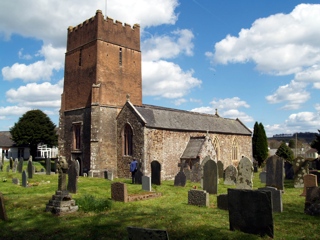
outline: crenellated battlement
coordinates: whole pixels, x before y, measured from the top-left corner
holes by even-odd
[[[115,21],[109,17],[104,18],[101,10],[97,10],[95,16],[90,18],[86,20],[80,24],[74,27],[70,26],[68,28],[68,36],[67,51],[70,51],[91,41],[98,39],[118,45],[140,51],[140,24],[134,24],[132,28],[130,24],[129,24],[116,20]]]

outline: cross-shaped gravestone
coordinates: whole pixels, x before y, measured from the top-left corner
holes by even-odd
[[[174,186],[180,186],[184,187],[186,184],[186,176],[184,172],[183,171],[185,164],[184,160],[183,162],[179,163],[178,166],[179,168],[180,166],[180,171],[178,173],[175,177],[174,182]]]

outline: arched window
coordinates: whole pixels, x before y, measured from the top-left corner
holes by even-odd
[[[216,152],[216,156],[217,160],[220,160],[220,146],[218,137],[214,137],[213,144],[213,146]]]
[[[130,125],[128,124],[126,124],[124,128],[123,137],[123,154],[131,156],[133,151],[132,152],[133,146],[133,140],[132,142],[133,137],[133,133]]]
[[[234,138],[232,145],[232,160],[239,160],[238,153],[238,143],[237,138]]]

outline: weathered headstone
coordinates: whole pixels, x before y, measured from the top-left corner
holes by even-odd
[[[20,186],[25,187],[27,187],[27,182],[28,180],[27,175],[25,170],[23,170],[22,175],[22,185]]]
[[[45,158],[46,170],[46,175],[51,175],[51,159],[47,157]]]
[[[68,170],[68,164],[64,156],[59,158],[58,167],[58,191],[66,191],[67,189],[66,177]]]
[[[77,187],[78,177],[78,173],[76,163],[74,160],[71,160],[69,165],[68,172],[68,181],[67,190],[71,193],[77,193]]]
[[[186,183],[186,176],[184,172],[183,171],[185,163],[183,162],[181,162],[181,163],[177,165],[180,166],[180,170],[176,176],[175,177],[174,182],[174,186],[180,186],[185,187]]]
[[[217,162],[218,174],[219,178],[223,178],[224,176],[224,166],[222,162],[223,161],[218,160]]]
[[[318,187],[308,187],[306,190],[305,206],[304,211],[307,214],[313,216],[320,216],[320,188]]]
[[[212,160],[208,160],[204,165],[203,170],[203,190],[204,190],[210,194],[217,194],[218,184],[218,173],[217,164],[216,162]]]
[[[10,157],[9,162],[10,169],[13,169],[13,165],[14,161],[12,157]]]
[[[19,162],[17,158],[16,158],[13,163],[12,172],[14,172],[14,174],[17,170],[18,164]]]
[[[266,180],[267,172],[263,171],[261,173],[260,171],[259,178],[261,183],[266,183]]]
[[[263,191],[270,191],[271,193],[272,200],[273,212],[283,212],[282,195],[282,191],[277,189],[278,188],[272,187],[267,187],[269,186],[262,188],[258,188],[258,190]]]
[[[152,161],[151,164],[151,180],[152,184],[159,185],[161,185],[161,164],[157,161]]]
[[[28,164],[27,168],[28,174],[28,178],[32,179],[33,178],[34,168],[32,161],[28,160]]]
[[[116,182],[111,184],[111,196],[112,200],[117,201],[123,202],[127,202],[128,201],[128,197],[127,188],[126,184],[120,182]]]
[[[147,176],[142,176],[142,190],[149,191],[151,191],[152,190],[151,185],[151,178]]]
[[[252,163],[247,157],[243,157],[240,161],[238,167],[238,175],[236,184],[236,188],[241,189],[252,189],[253,185],[252,176],[253,178],[253,167]]]
[[[206,192],[206,191],[194,189],[192,189],[188,191],[188,204],[193,205],[200,206],[204,206],[208,207],[209,205],[209,193]]]
[[[198,162],[196,163],[192,166],[190,179],[192,183],[193,182],[200,182],[201,180],[201,167],[199,163]]]
[[[107,170],[109,171],[105,171],[105,179],[107,179],[111,181],[113,181],[113,171],[111,170]]]
[[[217,196],[217,206],[219,209],[228,210],[228,194],[221,194]]]
[[[17,185],[21,184],[20,183],[18,178],[12,178],[12,183]]]
[[[264,236],[266,235],[272,238],[274,237],[274,231],[272,211],[272,207],[271,192],[267,191],[252,190],[242,189],[228,189],[228,204],[229,216],[230,230],[233,231],[238,230],[246,233],[259,235]]]
[[[308,163],[309,162],[304,159],[305,158],[299,157],[294,160],[293,168],[294,166],[294,187],[297,188],[302,188],[304,187],[303,176],[307,174],[309,174]]]
[[[279,190],[283,190],[284,188],[284,163],[283,159],[276,155],[274,155],[270,157],[266,160],[267,171],[266,174],[266,186],[275,187]]]
[[[0,193],[0,219],[5,220],[3,221],[7,221],[8,219],[5,208],[4,203],[4,198],[2,193]]]
[[[18,162],[17,169],[17,170],[20,174],[21,172],[22,174],[23,166],[24,159],[21,157]]]
[[[227,185],[235,185],[236,183],[238,172],[235,166],[231,165],[230,165],[225,169],[224,184]]]
[[[158,240],[169,240],[168,234],[166,230],[154,229],[143,228],[131,227],[127,227],[128,235],[128,239],[131,240],[149,240],[153,239]]]
[[[307,174],[303,176],[304,184],[304,188],[303,193],[299,196],[306,196],[306,189],[309,187],[316,187],[318,186],[317,181],[317,176],[312,174]]]

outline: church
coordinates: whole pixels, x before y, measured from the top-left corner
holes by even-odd
[[[59,147],[60,155],[64,156],[69,160],[77,160],[80,165],[80,176],[84,173],[96,177],[103,177],[105,171],[111,171],[115,177],[126,178],[130,176],[129,163],[134,159],[138,160],[143,175],[149,176],[158,172],[161,180],[173,179],[179,170],[182,162],[190,168],[196,164],[201,164],[205,158],[210,158],[217,162],[221,161],[225,167],[232,164],[236,166],[241,158],[245,156],[252,160],[252,143],[251,138],[252,132],[238,119],[229,119],[220,117],[217,111],[213,114],[204,114],[158,106],[142,104],[142,84],[140,38],[140,26],[136,24],[131,26],[104,16],[101,11],[97,10],[96,15],[75,27],[69,27],[67,34],[67,44],[65,58],[64,88],[61,97],[61,104],[59,124]]]

